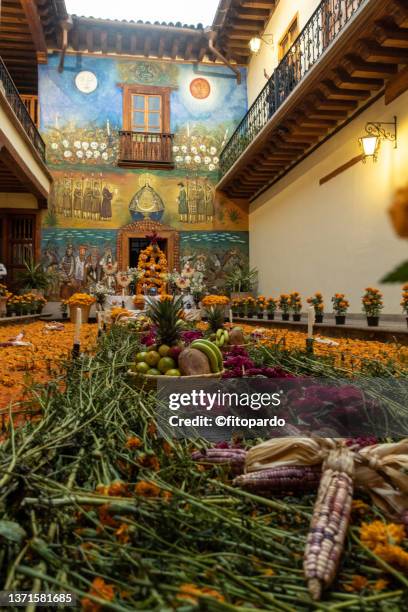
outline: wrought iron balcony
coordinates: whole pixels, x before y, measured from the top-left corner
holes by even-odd
[[[135,132],[133,131],[119,131],[119,158],[118,165],[130,167],[144,167],[170,169],[174,167],[172,146],[173,140],[173,134],[167,133]]]
[[[222,176],[228,171],[263,128],[296,87],[305,77],[309,71],[333,42],[351,18],[367,0],[322,0],[302,31],[281,61],[225,146],[220,156],[220,168]]]
[[[46,147],[35,124],[32,119],[29,112],[12,79],[3,61],[0,56],[0,91],[6,98],[11,107],[28,137],[36,149],[43,161],[45,162],[45,151]]]

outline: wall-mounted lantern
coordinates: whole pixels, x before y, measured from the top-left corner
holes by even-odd
[[[395,116],[393,122],[368,122],[365,127],[366,134],[359,139],[362,150],[362,159],[364,163],[367,158],[372,158],[374,162],[377,161],[379,149],[382,141],[387,140],[394,142],[394,148],[397,148],[397,119]]]
[[[273,44],[273,35],[271,34],[265,34],[259,37],[254,37],[250,39],[249,43],[249,47],[251,51],[253,54],[257,54],[260,50],[262,42],[270,46],[274,45]]]

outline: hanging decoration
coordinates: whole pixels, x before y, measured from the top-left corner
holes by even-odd
[[[165,254],[159,246],[159,237],[156,231],[146,237],[151,243],[140,253],[138,263],[138,270],[144,274],[137,286],[137,294],[148,294],[152,295],[157,294],[161,295],[166,293],[166,287],[168,267],[167,259]]]

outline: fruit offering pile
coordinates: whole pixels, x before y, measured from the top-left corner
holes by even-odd
[[[139,374],[153,376],[159,376],[163,375],[176,377],[181,376],[196,376],[208,374],[215,374],[223,372],[223,358],[220,350],[217,345],[210,341],[205,339],[193,340],[189,347],[185,347],[181,344],[171,347],[167,345],[163,344],[158,347],[149,347],[149,351],[142,351],[137,354],[135,363],[132,367],[132,370]]]
[[[210,339],[219,347],[237,346],[241,346],[249,343],[250,339],[250,336],[244,333],[243,329],[240,327],[234,327],[229,331],[224,328],[220,328],[214,333],[210,334]]]

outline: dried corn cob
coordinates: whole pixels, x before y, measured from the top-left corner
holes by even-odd
[[[304,570],[310,594],[314,600],[319,600],[323,589],[329,586],[335,577],[343,549],[351,512],[353,492],[354,459],[353,454],[348,448],[344,447],[330,451],[323,465],[323,471],[306,545],[304,560]]]
[[[301,466],[297,467],[287,466],[283,466],[252,472],[247,474],[241,475],[234,479],[233,484],[243,489],[265,495],[279,493],[284,494],[290,492],[303,492],[316,490],[319,484],[321,475],[321,467],[313,466]]]
[[[193,452],[192,457],[193,460],[201,463],[222,464],[227,464],[231,465],[236,473],[241,473],[244,468],[246,456],[246,450],[239,448],[211,448],[200,451]]]

